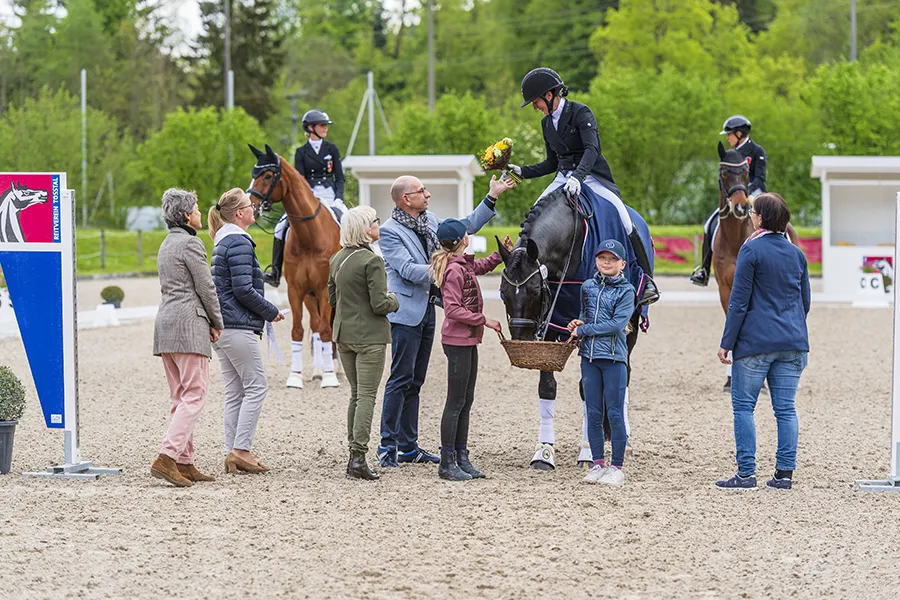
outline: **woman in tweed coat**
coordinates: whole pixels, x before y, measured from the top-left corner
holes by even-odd
[[[151,475],[180,487],[188,487],[199,481],[213,481],[214,477],[202,474],[194,465],[193,433],[206,401],[209,381],[209,363],[211,356],[211,342],[216,342],[224,326],[218,299],[207,261],[206,249],[195,233],[202,225],[196,194],[171,187],[162,197],[163,213],[170,232],[159,248],[157,260],[162,297],[155,323],[153,353],[162,357],[171,395],[171,420],[159,454],[151,468]]]

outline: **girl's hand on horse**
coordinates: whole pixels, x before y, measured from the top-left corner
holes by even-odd
[[[494,198],[496,198],[507,190],[514,188],[516,184],[514,180],[499,179],[493,174],[489,186],[489,195]]]
[[[503,243],[504,247],[510,252],[514,250],[514,244],[508,235],[504,239]]]
[[[717,355],[721,363],[726,364],[732,364],[732,360],[728,358],[729,351],[723,348],[719,348]]]
[[[492,319],[486,319],[484,325],[489,328],[499,333],[503,333],[502,332],[501,324],[497,321]]]
[[[273,323],[281,321],[285,319],[285,315],[280,312],[278,312],[278,313],[274,319],[272,321]]]
[[[210,340],[212,343],[216,343],[220,337],[221,331],[212,327],[209,328],[210,336]]]
[[[579,319],[573,319],[567,326],[568,331],[570,331],[574,335],[578,326],[584,325],[584,322]]]

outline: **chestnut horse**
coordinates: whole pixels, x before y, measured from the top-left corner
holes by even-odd
[[[273,203],[281,202],[290,224],[285,244],[284,271],[292,314],[292,372],[287,381],[287,387],[302,389],[302,345],[304,334],[302,320],[304,303],[310,314],[310,327],[314,334],[314,343],[319,343],[316,337],[320,338],[321,347],[313,349],[315,367],[323,369],[321,387],[337,387],[339,383],[334,371],[334,354],[332,344],[332,309],[328,302],[329,259],[340,249],[340,231],[330,212],[313,193],[308,183],[290,163],[284,160],[267,145],[265,153],[250,145],[258,161],[253,170],[251,184],[248,192],[257,214],[271,209]]]
[[[718,223],[713,242],[713,267],[723,310],[727,316],[731,290],[733,285],[738,254],[744,242],[755,229],[749,217],[749,212],[752,205],[748,195],[749,175],[749,165],[739,152],[732,149],[726,151],[720,141],[718,145],[719,163],[719,200]],[[792,243],[798,245],[797,233],[789,224],[787,232]],[[728,375],[723,391],[730,392],[731,386],[731,370],[729,365],[727,371]]]

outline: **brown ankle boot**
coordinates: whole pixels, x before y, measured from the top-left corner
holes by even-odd
[[[174,460],[164,454],[160,454],[151,467],[151,475],[156,478],[164,480],[178,487],[191,487],[193,482],[181,474]]]
[[[177,466],[179,472],[187,479],[193,482],[208,482],[216,480],[214,476],[202,474],[193,464],[179,464]]]

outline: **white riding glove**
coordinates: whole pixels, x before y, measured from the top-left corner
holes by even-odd
[[[564,188],[567,193],[570,197],[575,198],[579,196],[581,189],[581,183],[576,177],[570,176],[566,182]]]
[[[520,166],[513,164],[509,164],[508,167],[512,172],[519,176],[522,176],[522,170]]]

